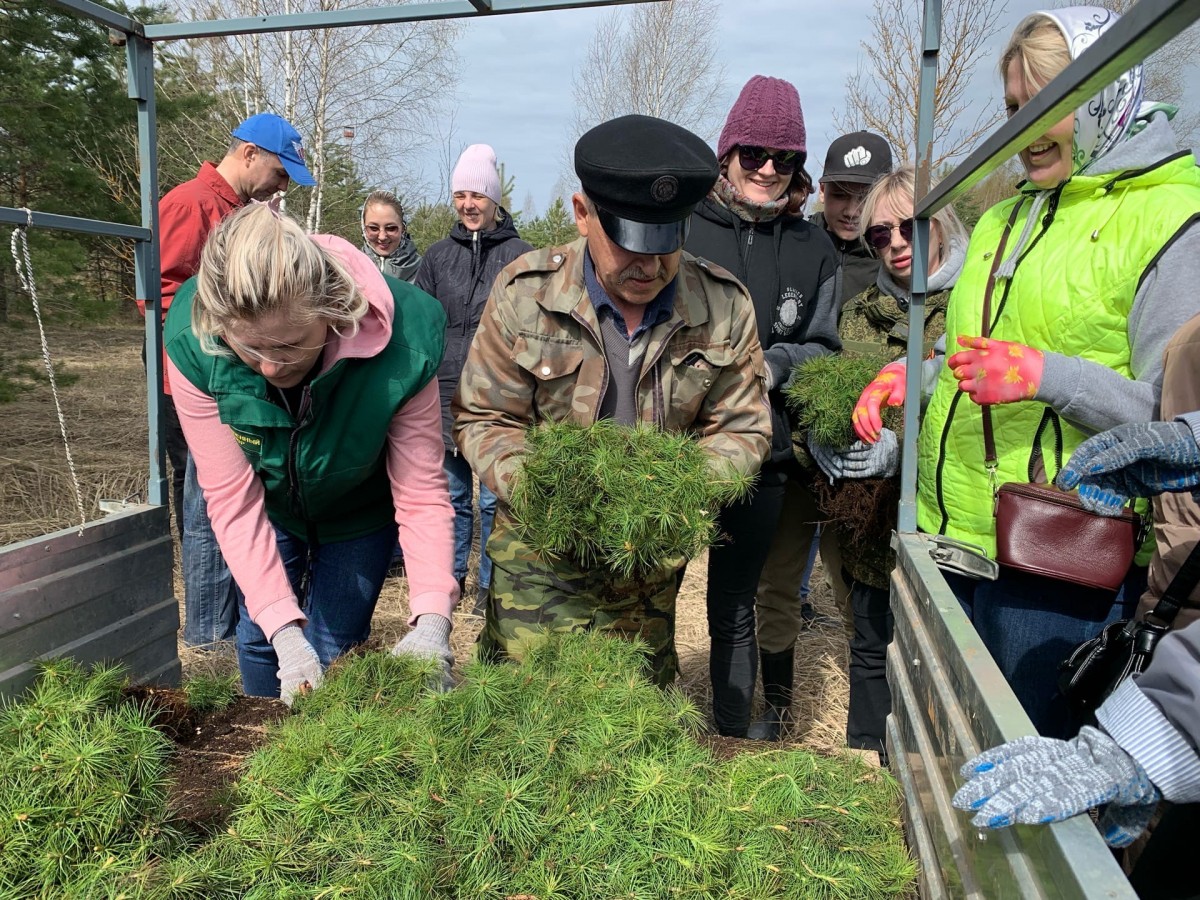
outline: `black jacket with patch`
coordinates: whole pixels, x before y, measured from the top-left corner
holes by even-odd
[[[787,384],[794,366],[810,358],[841,350],[837,329],[839,281],[835,251],[825,231],[800,218],[783,216],[761,223],[745,222],[710,197],[694,211],[685,250],[727,268],[745,285],[752,298],[759,337],[772,382],[770,396],[773,414],[772,461],[792,458],[790,421],[780,390]]]

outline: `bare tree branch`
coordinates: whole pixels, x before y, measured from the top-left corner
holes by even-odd
[[[847,79],[845,109],[833,117],[837,128],[844,132],[865,129],[884,135],[901,162],[911,162],[915,155],[915,128],[920,72],[920,50],[922,3],[918,0],[876,0],[870,17],[871,39],[861,43],[862,54],[856,72]],[[997,124],[1001,116],[999,101],[981,110],[973,110],[967,89],[1006,9],[1005,0],[944,0],[938,82],[935,94],[934,129],[934,169],[970,148]]]

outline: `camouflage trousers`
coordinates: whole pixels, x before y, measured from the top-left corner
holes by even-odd
[[[623,579],[602,570],[585,571],[568,559],[540,555],[516,537],[512,524],[498,514],[486,549],[494,564],[484,626],[479,638],[479,654],[483,660],[520,659],[549,633],[599,631],[642,641],[649,646],[647,665],[649,678],[662,687],[674,682],[678,667],[675,645],[675,605],[682,559],[672,561],[647,576]]]

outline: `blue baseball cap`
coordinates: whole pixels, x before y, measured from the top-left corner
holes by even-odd
[[[248,118],[232,131],[232,136],[277,155],[292,181],[301,186],[314,186],[316,182],[305,165],[305,152],[299,132],[283,118],[271,113],[260,113]]]

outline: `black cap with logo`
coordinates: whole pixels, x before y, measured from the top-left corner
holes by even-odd
[[[575,168],[584,193],[593,203],[604,231],[615,244],[635,254],[669,254],[683,247],[690,215],[715,184],[720,170],[714,152],[700,137],[673,123],[643,115],[628,115],[605,122],[585,133],[575,145]]]
[[[833,141],[828,150],[820,183],[837,182],[846,182],[870,185],[892,170],[892,155],[890,146],[884,138],[871,132],[861,131],[841,136]]]

